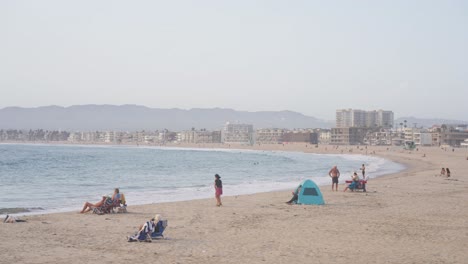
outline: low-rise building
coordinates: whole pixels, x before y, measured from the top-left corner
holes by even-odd
[[[438,146],[447,145],[456,147],[461,145],[468,137],[468,130],[466,130],[466,125],[443,125],[441,126],[434,126],[431,130],[433,134],[432,138],[433,140],[433,145]]]
[[[368,129],[367,128],[359,127],[344,127],[342,128],[332,128],[331,131],[331,139],[330,144],[337,145],[356,145],[365,144],[365,142],[364,138],[365,138],[368,131]]]
[[[365,140],[364,138],[364,143],[368,145],[391,145],[392,143],[392,131],[388,130],[380,130],[382,131],[378,131],[372,132],[374,131],[369,131],[366,135]]]
[[[201,143],[219,143],[221,142],[220,131],[213,131],[199,130],[191,129],[193,130],[179,132],[177,137],[179,142],[188,143],[200,144]]]
[[[313,144],[318,144],[318,135],[316,132],[310,131],[288,131],[283,134],[283,142],[303,142]]]
[[[326,129],[322,129],[318,131],[319,139],[319,143],[322,144],[329,144],[331,140],[331,130]]]
[[[278,129],[274,128],[276,129],[260,129],[256,130],[255,137],[255,143],[260,144],[278,144],[282,142],[283,140],[283,134],[284,134],[286,130],[284,129]]]

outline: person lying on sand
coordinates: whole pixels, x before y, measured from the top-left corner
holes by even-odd
[[[7,215],[3,222],[6,223],[13,223],[22,222],[26,222],[26,220],[22,220],[18,219],[15,217]]]

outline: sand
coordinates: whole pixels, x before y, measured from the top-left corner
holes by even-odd
[[[367,187],[368,192],[331,192],[331,186],[321,186],[326,205],[320,206],[288,205],[284,202],[290,199],[292,190],[231,197],[223,197],[223,207],[215,207],[215,199],[209,199],[128,207],[128,214],[94,215],[74,212],[21,217],[28,223],[0,224],[0,263],[244,263],[468,263],[468,168],[468,149],[446,150],[434,147],[421,148],[417,151],[405,151],[398,147],[371,147],[365,148],[322,146],[318,147],[302,144],[254,146],[258,149],[314,152],[319,153],[347,153],[377,155],[405,164],[408,168],[403,172],[369,180]],[[162,214],[169,224],[165,233],[167,239],[154,241],[150,243],[128,243],[126,237],[155,213]],[[439,177],[441,167],[450,167],[452,174],[450,178]],[[341,183],[348,176],[342,175]],[[340,183],[340,191],[346,186]]]

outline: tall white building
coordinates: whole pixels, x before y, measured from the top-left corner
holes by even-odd
[[[378,127],[389,128],[393,127],[394,120],[394,116],[392,111],[377,110],[372,111],[368,111],[353,109],[340,109],[336,111],[336,128],[353,127]]]

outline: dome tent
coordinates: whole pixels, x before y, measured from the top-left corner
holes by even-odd
[[[314,204],[321,205],[325,204],[322,194],[320,190],[316,184],[311,180],[308,179],[303,181],[304,182],[300,185],[302,186],[300,192],[298,196],[297,204],[303,204],[307,205]]]

